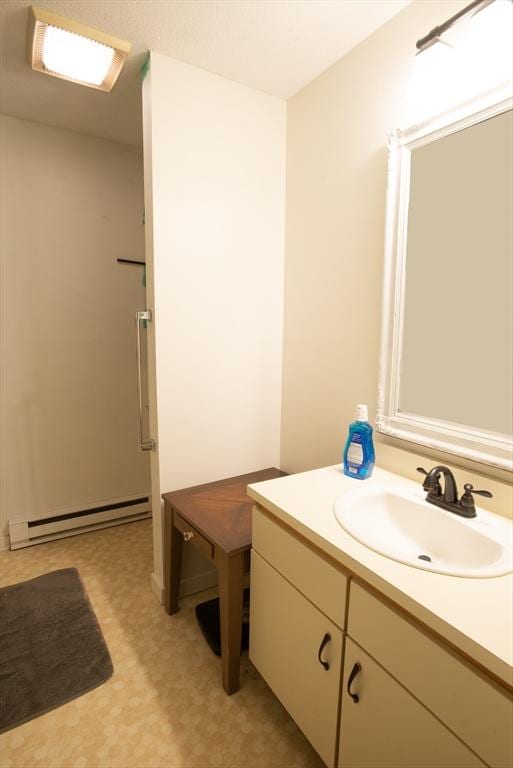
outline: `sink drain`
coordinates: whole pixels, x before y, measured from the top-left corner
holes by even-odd
[[[431,562],[431,557],[427,555],[423,554],[422,554],[418,556],[418,559],[429,562]]]

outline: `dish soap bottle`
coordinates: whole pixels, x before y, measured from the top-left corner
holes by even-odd
[[[349,433],[344,451],[344,458],[343,467],[345,475],[358,479],[365,479],[371,477],[374,466],[375,457],[372,434],[373,430],[368,421],[368,410],[367,405],[357,404],[356,421],[350,424],[349,429]]]

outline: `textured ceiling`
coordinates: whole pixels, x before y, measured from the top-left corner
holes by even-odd
[[[25,33],[28,3],[21,0],[0,0],[1,50],[0,110],[8,114],[136,145],[141,143],[141,105],[140,68],[146,49],[154,50],[279,97],[288,98],[313,79],[408,4],[409,0],[36,0],[35,4],[132,42],[132,51],[114,90],[108,94],[33,72],[25,61]]]

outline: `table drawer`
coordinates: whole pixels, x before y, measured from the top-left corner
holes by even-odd
[[[205,557],[209,559],[213,559],[213,544],[179,514],[173,509],[173,524],[182,534],[185,541],[187,541]]]
[[[252,547],[333,622],[337,626],[344,630],[347,583],[347,577],[319,553],[298,539],[292,530],[288,530],[272,520],[269,515],[254,506],[252,521]]]
[[[456,653],[447,649],[412,620],[388,606],[353,580],[351,583],[347,634],[363,648],[487,763],[495,768],[509,768],[513,763],[513,703],[510,695]]]

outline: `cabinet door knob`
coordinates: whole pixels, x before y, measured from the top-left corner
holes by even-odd
[[[350,689],[352,684],[356,677],[361,671],[361,666],[359,662],[356,662],[353,667],[348,679],[347,688],[347,692],[352,699],[354,703],[359,703],[359,698],[358,694],[352,693]]]
[[[329,671],[329,663],[321,659],[322,652],[327,644],[331,639],[331,635],[328,633],[326,633],[323,638],[320,645],[318,652],[318,659],[325,671]]]
[[[188,531],[183,532],[183,537],[184,541],[188,542],[189,541],[193,538],[194,535],[193,531],[188,530]]]

